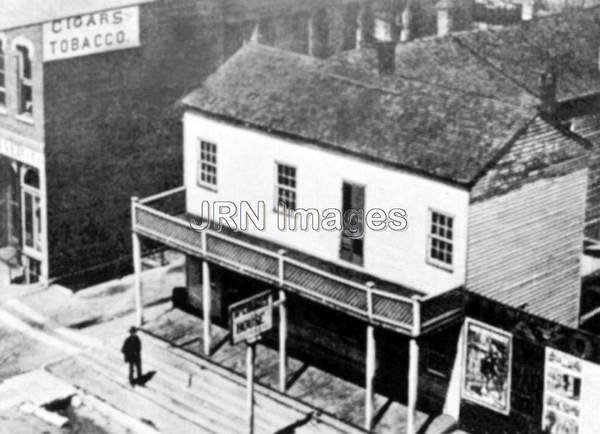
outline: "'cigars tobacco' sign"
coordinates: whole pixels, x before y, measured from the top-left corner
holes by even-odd
[[[43,27],[44,53],[44,61],[50,61],[76,57],[134,47],[138,47],[140,43],[139,28],[139,6],[135,6],[107,11],[103,11],[60,19],[45,23]]]

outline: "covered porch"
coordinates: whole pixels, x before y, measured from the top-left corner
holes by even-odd
[[[406,352],[400,355],[406,363],[406,380],[402,387],[406,389],[406,433],[417,433],[417,398],[419,386],[420,344],[427,335],[462,318],[462,296],[460,291],[451,291],[436,297],[430,297],[363,273],[289,249],[285,250],[275,243],[237,232],[209,229],[198,232],[192,229],[191,220],[195,217],[186,213],[184,187],[140,200],[132,199],[132,224],[135,278],[137,301],[137,322],[144,325],[143,292],[141,281],[141,238],[152,240],[184,253],[198,264],[200,310],[203,318],[202,339],[204,354],[208,357],[215,348],[213,331],[219,327],[212,324],[214,303],[213,276],[216,270],[225,270],[260,283],[276,293],[277,327],[275,348],[277,355],[277,386],[283,394],[288,390],[289,368],[288,339],[290,300],[301,299],[329,309],[338,314],[347,316],[349,323],[359,324],[362,328],[364,351],[364,428],[371,431],[375,418],[375,377],[378,361],[392,354],[377,354],[380,347],[376,339],[386,334],[398,336],[398,340],[406,343]]]

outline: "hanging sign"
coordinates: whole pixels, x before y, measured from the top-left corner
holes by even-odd
[[[271,329],[273,325],[273,300],[271,291],[266,291],[232,305],[229,308],[231,340],[234,345],[244,341],[253,341],[259,338],[261,334]]]

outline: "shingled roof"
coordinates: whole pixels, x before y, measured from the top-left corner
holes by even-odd
[[[537,97],[529,93],[512,79],[499,71],[485,64],[467,48],[452,37],[439,38],[435,37],[430,37],[413,40],[407,43],[397,44],[394,77],[401,80],[409,79],[442,87],[460,92],[468,92],[495,99],[517,106],[529,107],[537,105],[539,101]],[[361,49],[342,53],[338,56],[337,60],[373,74],[378,74],[378,63],[377,54],[374,49]]]
[[[471,184],[503,147],[536,113],[530,108],[478,93],[396,77],[384,78],[341,61],[332,60],[326,61],[249,43],[239,51],[208,79],[204,86],[188,95],[184,100],[185,104],[205,113],[296,138],[365,158],[390,164],[460,184]]]
[[[442,37],[428,37],[397,45],[396,51],[396,75],[485,94],[517,104],[539,104],[541,75],[553,66],[557,74],[557,100],[562,101],[583,97],[600,91],[600,60],[598,50],[600,46],[600,7],[568,10],[563,13],[535,19],[510,26],[494,27],[484,30],[458,32]],[[373,71],[377,71],[377,60],[375,50],[357,50],[340,54],[340,58],[355,66]]]
[[[58,19],[100,11],[136,5],[156,1],[154,0],[0,0],[0,30],[4,30],[41,23]]]
[[[600,92],[599,52],[600,42],[600,6],[592,8],[567,10],[560,14],[536,19],[516,25],[484,31],[465,32],[450,36],[453,41],[471,52],[480,62],[482,67],[486,65],[496,70],[533,95],[540,97],[539,87],[540,75],[554,65],[558,79],[557,100],[562,101]]]
[[[187,96],[185,103],[203,112],[361,156],[468,186],[473,185],[519,134],[523,133],[536,114],[541,100],[540,77],[552,65],[558,76],[557,98],[562,101],[583,97],[600,91],[599,55],[600,39],[600,6],[537,19],[512,26],[419,39],[396,46],[396,71],[390,76],[379,76],[375,49],[364,49],[347,52],[332,59],[320,60],[252,44],[244,47],[209,79],[204,87]]]

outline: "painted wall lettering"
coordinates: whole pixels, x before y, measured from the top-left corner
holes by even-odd
[[[139,6],[98,12],[89,14],[64,18],[45,23],[43,27],[44,49],[44,61],[52,61],[135,47],[140,46],[139,25]]]

